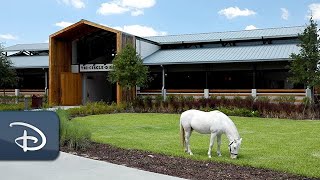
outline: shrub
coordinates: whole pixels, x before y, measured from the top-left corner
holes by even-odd
[[[251,96],[245,97],[247,98],[236,97],[233,99],[222,96],[219,98],[216,96],[212,96],[208,99],[202,98],[196,99],[192,96],[172,95],[168,95],[166,101],[162,101],[162,96],[156,96],[154,101],[148,100],[149,101],[137,99],[133,109],[136,112],[153,112],[176,113],[180,113],[187,110],[192,109],[197,109],[205,111],[211,111],[215,109],[219,109],[229,115],[237,116],[256,117],[284,118],[297,119],[315,119],[320,117],[320,105],[313,105],[305,98],[303,104],[295,104],[295,98],[292,96],[285,96],[277,98],[272,103],[270,97],[262,97],[254,98]],[[149,109],[143,109],[144,106]]]
[[[155,103],[154,104],[156,109],[161,108],[161,105],[163,101],[163,96],[159,95],[155,96]]]
[[[293,96],[280,96],[276,98],[275,97],[275,101],[281,103],[294,103],[295,101],[295,97]]]
[[[235,116],[252,117],[258,117],[260,116],[258,111],[253,111],[248,109],[238,108],[229,109],[229,108],[220,107],[219,109],[218,107],[218,110],[224,113],[229,116]]]
[[[133,100],[133,104],[132,104],[135,111],[140,111],[138,110],[144,109],[144,104],[142,96],[138,96]]]
[[[193,96],[187,96],[185,99],[185,109],[189,109],[193,108],[193,104],[195,100]]]
[[[17,104],[0,104],[0,111],[20,111],[25,109],[25,107],[24,103],[19,103]]]
[[[153,106],[152,101],[152,97],[150,96],[146,96],[143,101],[144,102],[144,106],[147,112],[149,112],[151,110]]]
[[[91,139],[91,133],[87,127],[81,125],[81,124],[69,120],[69,114],[64,110],[57,110],[57,113],[59,117],[60,121],[60,144],[61,146],[65,146],[70,150],[74,150],[85,149],[89,146]]]
[[[124,112],[125,108],[126,110],[126,105],[124,104],[118,105],[114,103],[113,103],[109,105],[104,102],[94,102],[92,103],[87,103],[85,106],[81,106],[77,108],[72,108],[67,110],[71,117],[79,116],[83,116],[99,114],[107,114],[120,112]]]

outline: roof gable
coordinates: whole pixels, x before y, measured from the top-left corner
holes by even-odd
[[[77,39],[77,38],[82,36],[88,34],[101,30],[103,30],[115,33],[121,33],[121,31],[116,30],[102,25],[85,20],[82,20],[65,28],[51,35],[50,34],[50,38],[56,38],[73,39]]]

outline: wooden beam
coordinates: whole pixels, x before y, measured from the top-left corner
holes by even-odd
[[[119,84],[120,83],[117,83],[116,91],[117,93],[116,95],[117,99],[116,99],[118,106],[122,101],[122,89]],[[122,47],[122,34],[123,33],[119,32],[117,34],[117,47],[116,52],[117,54],[121,51]]]
[[[52,105],[59,105],[61,101],[60,102],[61,94],[61,89],[60,74],[63,72],[71,72],[71,42],[67,41],[63,41],[58,39],[52,38],[50,38],[50,42],[49,49],[50,47],[49,56],[49,104]]]

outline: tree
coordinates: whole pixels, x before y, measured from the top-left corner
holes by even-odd
[[[123,48],[121,52],[119,52],[113,61],[113,71],[110,71],[108,76],[108,80],[112,83],[119,83],[120,87],[123,88],[124,97],[127,102],[131,102],[133,96],[132,91],[135,86],[138,86],[142,87],[146,86],[149,80],[148,76],[149,72],[148,67],[143,65],[143,62],[141,58],[136,52],[136,51],[132,45],[128,44],[127,44],[125,48]]]
[[[318,37],[318,33],[317,24],[311,17],[310,20],[310,24],[306,28],[303,33],[299,35],[300,42],[297,46],[301,47],[299,54],[291,54],[291,58],[293,59],[290,64],[290,68],[289,72],[291,76],[289,78],[292,82],[304,84],[308,87],[313,89],[315,86],[320,84],[320,62],[319,64],[320,57],[320,53],[319,49],[320,45],[320,41]]]
[[[0,87],[4,88],[4,97],[5,95],[5,91],[6,87],[12,86],[16,85],[17,81],[17,77],[16,72],[12,67],[12,63],[7,57],[4,53],[1,44],[0,45]]]

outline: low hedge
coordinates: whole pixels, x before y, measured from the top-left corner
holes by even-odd
[[[91,134],[90,130],[86,127],[77,122],[73,121],[70,121],[70,116],[67,111],[63,110],[58,110],[56,111],[59,117],[60,121],[60,146],[64,146],[68,148],[70,150],[77,150],[81,149],[83,150],[87,148],[90,144],[91,140]]]
[[[147,96],[148,97],[139,97],[134,100],[132,108],[134,112],[149,112],[172,113],[181,113],[186,110],[191,109],[198,109],[206,111],[219,110],[229,115],[237,116],[256,117],[278,118],[301,119],[320,119],[320,104],[311,104],[306,100],[299,104],[295,104],[295,98],[290,96],[278,98],[274,101],[271,101],[268,97],[256,98],[248,97],[244,99],[237,97],[233,99],[229,99],[224,97],[218,98],[214,96],[207,99],[203,98],[197,99],[192,98],[194,97],[174,96],[168,96],[166,101],[162,101],[162,96],[157,96],[153,99]]]
[[[68,109],[67,111],[70,115],[72,117],[83,116],[99,114],[107,114],[120,112],[124,112],[126,105],[122,104],[120,105],[114,104],[116,103],[108,104],[104,102],[93,102],[91,103],[87,103],[86,105],[75,108]]]

